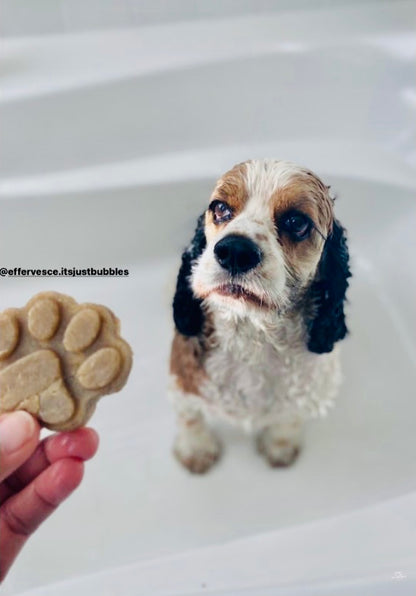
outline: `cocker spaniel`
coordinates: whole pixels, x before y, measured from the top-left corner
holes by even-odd
[[[173,304],[175,330],[170,359],[171,393],[178,421],[178,431],[173,451],[181,463],[193,473],[204,473],[215,463],[221,452],[220,443],[206,421],[207,417],[219,417],[256,433],[258,448],[272,466],[287,466],[295,460],[301,446],[303,425],[306,418],[324,415],[337,394],[341,379],[338,344],[347,334],[343,307],[350,274],[345,231],[333,214],[333,200],[326,185],[311,171],[289,162],[273,160],[252,160],[235,166],[218,180],[206,211],[199,218],[194,237],[182,257]]]

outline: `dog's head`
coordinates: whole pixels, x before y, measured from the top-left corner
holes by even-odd
[[[268,160],[256,160],[237,165],[219,179],[212,194],[207,211],[200,217],[193,241],[183,255],[174,302],[174,319],[179,332],[185,335],[198,335],[203,327],[203,302],[211,308],[227,309],[239,316],[257,316],[262,312],[274,312],[282,316],[297,309],[303,311],[309,351],[320,353],[331,351],[335,342],[344,337],[347,332],[344,319],[343,305],[349,277],[348,254],[344,230],[333,215],[333,201],[326,186],[311,172],[290,162]]]

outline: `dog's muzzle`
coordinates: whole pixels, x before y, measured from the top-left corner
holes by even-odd
[[[256,267],[262,261],[262,253],[259,247],[250,239],[244,236],[235,234],[230,234],[221,239],[214,247],[214,252],[216,259],[221,266],[233,275],[244,273]]]

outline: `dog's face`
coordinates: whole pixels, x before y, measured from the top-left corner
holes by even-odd
[[[348,252],[345,231],[333,215],[333,202],[325,185],[312,172],[289,162],[269,160],[256,160],[239,164],[220,178],[216,185],[207,210],[199,219],[193,240],[183,254],[173,305],[174,320],[178,332],[186,337],[204,334],[205,306],[239,316],[262,317],[264,313],[281,316],[296,310],[302,313],[305,326],[305,340],[309,350],[316,353],[331,352],[335,343],[347,334],[343,307],[350,274]]]
[[[195,296],[214,306],[223,306],[241,314],[258,310],[273,310],[281,313],[291,308],[300,300],[315,274],[322,255],[325,240],[332,230],[333,222],[332,200],[325,185],[311,172],[288,162],[267,160],[247,162],[236,166],[221,177],[215,186],[204,220],[206,247],[193,266],[191,283]]]

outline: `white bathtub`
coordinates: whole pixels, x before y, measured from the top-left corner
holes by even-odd
[[[366,3],[296,3],[292,12],[277,9],[256,14],[250,1],[234,14],[228,1],[205,20],[186,13],[186,1],[171,22],[142,27],[137,22],[117,21],[119,29],[110,31],[100,21],[84,33],[69,27],[70,3],[61,2],[64,17],[54,35],[28,36],[9,37],[3,42],[1,102],[0,267],[118,266],[131,268],[129,278],[0,279],[0,308],[23,305],[33,293],[49,288],[70,293],[79,301],[105,302],[121,317],[124,334],[135,350],[135,366],[125,391],[102,400],[91,423],[101,434],[100,452],[88,465],[83,485],[31,539],[4,583],[3,595],[51,596],[88,595],[294,595],[321,596],[415,595],[416,589],[416,474],[415,392],[416,334],[415,294],[416,163],[414,125],[416,112],[414,1]],[[227,449],[221,464],[205,477],[191,477],[169,456],[175,422],[166,398],[167,360],[172,329],[170,303],[179,256],[216,176],[238,160],[265,156],[295,160],[315,170],[338,192],[337,213],[349,232],[354,274],[348,311],[351,333],[343,348],[345,383],[336,408],[327,420],[310,423],[302,456],[293,469],[270,471],[254,451],[251,441],[231,429],[221,428]]]

